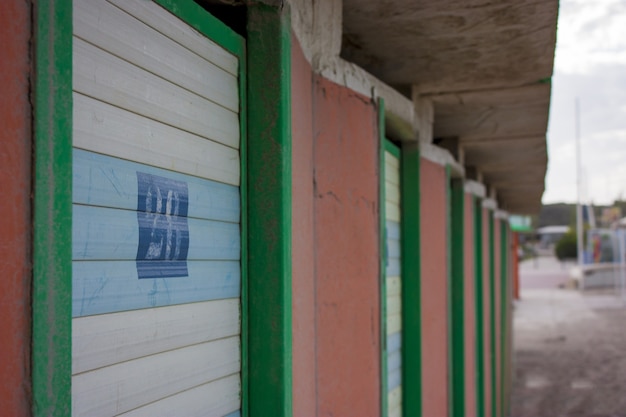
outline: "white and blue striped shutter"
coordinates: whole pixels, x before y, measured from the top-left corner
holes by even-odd
[[[74,0],[73,75],[73,191],[72,410],[73,416],[238,416],[241,405],[241,309],[240,305],[241,283],[240,123],[239,118],[238,59],[155,3],[144,0]]]
[[[386,307],[387,355],[387,417],[398,417],[402,416],[401,339],[402,329],[401,308],[401,234],[400,230],[401,215],[400,204],[401,200],[400,183],[400,159],[386,149],[385,154],[385,215],[387,264],[386,269]]]

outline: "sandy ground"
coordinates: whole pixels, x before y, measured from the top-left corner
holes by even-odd
[[[626,304],[620,295],[611,290],[581,291],[567,287],[569,265],[560,265],[554,258],[540,258],[536,262],[528,261],[520,266],[521,300],[514,303],[514,376],[511,417],[600,417],[626,416]]]

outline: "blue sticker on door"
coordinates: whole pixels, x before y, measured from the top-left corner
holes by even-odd
[[[137,213],[139,232],[139,241],[136,261],[138,277],[142,279],[149,278],[157,278],[180,277],[188,276],[187,261],[187,256],[189,248],[189,232],[187,218],[189,200],[187,183],[137,171],[138,196]]]

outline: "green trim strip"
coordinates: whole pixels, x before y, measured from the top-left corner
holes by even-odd
[[[384,101],[381,97],[378,102],[379,155],[379,165],[380,169],[379,184],[379,204],[380,208],[379,219],[380,243],[380,275],[381,279],[380,286],[381,291],[380,308],[380,313],[381,379],[381,416],[387,417],[388,413],[388,391],[387,347],[387,307],[386,298],[387,294],[386,287],[386,265],[388,257],[386,241],[387,240],[386,221],[386,176],[385,151],[389,148],[394,146],[385,138],[385,120],[384,115],[385,105]]]
[[[182,19],[188,24],[205,35],[208,38],[219,44],[222,47],[233,54],[242,57],[245,53],[245,40],[226,25],[218,19],[213,16],[192,0],[154,0],[155,2]]]
[[[451,258],[451,310],[452,332],[451,346],[452,352],[452,415],[456,417],[462,417],[466,415],[465,408],[465,334],[464,311],[465,305],[464,282],[465,278],[464,269],[464,202],[465,194],[462,180],[454,179],[450,183],[451,205],[451,240],[450,244]]]
[[[485,375],[484,370],[485,362],[484,329],[484,318],[483,313],[484,309],[483,292],[483,224],[482,217],[483,213],[481,200],[473,196],[474,218],[474,265],[476,329],[476,364],[477,376],[476,380],[477,410],[477,416],[485,416]]]
[[[401,151],[399,147],[394,144],[390,141],[385,139],[384,136],[384,131],[383,133],[384,151],[386,151],[390,153],[394,156],[399,159],[401,159]],[[384,127],[384,115],[380,116],[379,114],[379,121],[382,116],[382,122]],[[384,103],[384,99],[380,99],[380,101]]]
[[[248,5],[248,39],[247,43],[248,83],[248,222],[248,347],[248,416],[292,416],[292,380],[291,219],[291,56],[290,7],[286,4],[275,7],[259,3]]]
[[[507,402],[508,392],[507,374],[506,370],[509,364],[507,360],[506,347],[506,343],[508,331],[508,318],[509,312],[508,308],[509,298],[507,297],[508,287],[508,275],[507,224],[504,220],[500,220],[500,240],[501,250],[500,254],[501,260],[500,270],[501,288],[500,294],[501,302],[500,345],[500,386],[500,416],[506,415],[505,411]]]
[[[402,246],[401,250],[402,292],[402,374],[403,417],[418,417],[422,415],[421,346],[421,288],[420,281],[421,277],[420,206],[420,157],[418,143],[404,143],[402,148],[401,159],[401,232]]]
[[[496,392],[496,376],[497,372],[496,363],[496,339],[495,330],[496,330],[495,317],[496,312],[495,303],[495,235],[493,211],[489,210],[489,273],[490,313],[490,359],[491,365],[490,369],[491,400],[491,416],[495,417],[497,409]]]
[[[34,91],[34,211],[32,313],[32,362],[33,416],[67,416],[71,414],[71,264],[72,220],[71,216],[72,154],[72,3],[68,0],[40,0],[34,4],[34,56],[35,62]]]

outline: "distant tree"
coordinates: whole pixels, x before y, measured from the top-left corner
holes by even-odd
[[[561,239],[556,243],[555,248],[555,253],[556,257],[560,260],[569,259],[573,259],[577,258],[577,238],[576,231],[574,230],[563,235]]]

